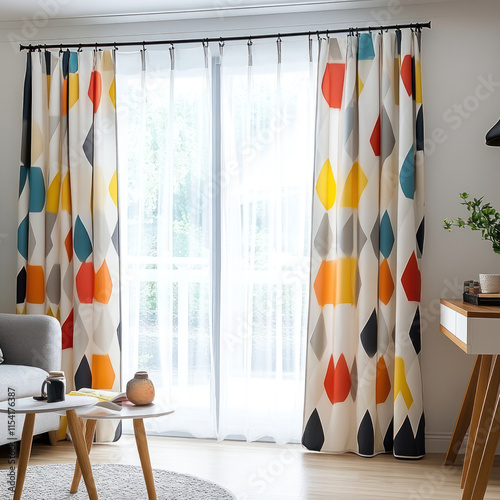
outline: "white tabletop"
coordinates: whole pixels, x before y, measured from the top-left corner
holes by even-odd
[[[128,419],[151,418],[168,415],[176,411],[171,407],[158,405],[153,403],[148,405],[138,406],[130,404],[124,404],[120,411],[109,410],[105,408],[97,406],[82,408],[76,410],[79,417],[87,419],[94,419],[98,420],[103,419]]]
[[[0,413],[4,413],[13,412],[21,414],[36,413],[64,412],[67,410],[76,409],[80,407],[95,405],[98,401],[96,398],[83,396],[73,396],[65,395],[65,401],[50,403],[46,401],[37,401],[30,397],[15,399],[14,403],[11,407],[8,400],[6,401],[0,402]]]

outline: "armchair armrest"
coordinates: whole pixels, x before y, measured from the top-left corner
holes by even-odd
[[[60,370],[61,366],[62,336],[61,327],[57,319],[43,315],[21,315],[0,313],[0,345],[4,354],[5,364],[11,364],[32,366],[40,368],[46,371]]]

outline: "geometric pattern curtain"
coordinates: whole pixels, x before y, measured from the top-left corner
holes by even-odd
[[[391,451],[396,457],[417,458],[425,454],[421,373],[419,355],[421,348],[420,321],[421,261],[424,229],[424,154],[421,73],[421,33],[405,30],[394,33],[367,33],[323,41],[320,48],[318,83],[310,300],[307,353],[303,443],[308,449],[329,452],[354,452],[364,457]]]
[[[46,51],[28,53],[24,93],[22,146],[19,191],[17,302],[17,312],[25,314],[46,314],[56,317],[62,325],[62,368],[65,372],[68,390],[90,387],[120,391],[120,310],[119,287],[118,204],[117,196],[114,55],[113,51],[87,51],[54,53]],[[115,422],[99,422],[97,440],[106,442],[120,436]]]

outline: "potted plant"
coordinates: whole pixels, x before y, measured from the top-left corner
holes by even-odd
[[[452,226],[463,228],[468,227],[475,231],[481,231],[482,239],[491,241],[494,253],[500,253],[500,213],[492,207],[490,203],[483,203],[483,197],[470,200],[468,193],[464,192],[459,194],[462,200],[461,204],[465,206],[471,215],[465,220],[461,218],[453,219],[444,219],[444,228],[451,231]],[[500,274],[480,274],[480,279],[481,289],[483,293],[495,293],[500,292]]]

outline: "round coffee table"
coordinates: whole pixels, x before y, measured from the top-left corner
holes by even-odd
[[[85,439],[88,453],[90,454],[94,436],[97,420],[114,420],[133,419],[133,425],[136,443],[147,490],[149,500],[155,500],[157,499],[149,453],[146,434],[143,419],[148,418],[153,418],[168,415],[174,412],[174,409],[167,407],[161,407],[153,403],[145,406],[137,406],[125,403],[119,411],[106,410],[101,407],[97,406],[86,408],[81,408],[77,410],[78,417],[86,420],[85,429]],[[71,486],[70,493],[76,493],[82,473],[80,467],[80,460],[79,456],[75,465],[73,481]],[[83,430],[83,424],[81,428]]]
[[[66,414],[69,428],[77,458],[82,470],[85,483],[90,500],[98,500],[89,458],[86,451],[85,440],[76,410],[79,408],[92,406],[97,403],[96,398],[79,396],[67,396],[65,401],[50,403],[46,401],[36,401],[31,397],[7,400],[0,403],[0,413],[7,413],[11,415],[20,414],[26,414],[22,433],[18,467],[15,490],[13,500],[20,500],[31,450],[34,424],[36,414],[54,412]]]

